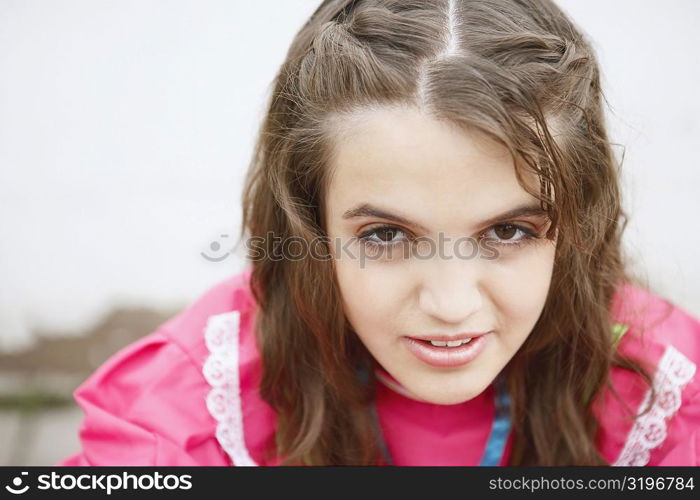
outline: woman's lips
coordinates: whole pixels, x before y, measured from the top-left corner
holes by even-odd
[[[452,367],[465,365],[478,356],[483,350],[488,340],[488,334],[482,333],[480,334],[467,334],[460,336],[436,336],[424,337],[427,339],[446,342],[468,338],[472,338],[471,342],[455,347],[442,347],[434,346],[428,342],[423,340],[423,337],[404,337],[407,347],[418,359],[433,366],[442,367]]]
[[[485,332],[481,332],[463,333],[451,335],[441,335],[443,334],[429,335],[413,336],[408,338],[429,341],[447,341],[462,340],[470,338],[474,338],[485,335],[491,331],[487,331]]]

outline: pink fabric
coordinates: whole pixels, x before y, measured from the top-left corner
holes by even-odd
[[[676,349],[697,366],[700,360],[700,321],[661,297],[627,283],[620,289],[613,303],[613,319],[630,327],[620,343],[618,351],[637,359],[646,360],[647,366],[653,375],[663,353],[671,346]],[[697,371],[681,392],[680,407],[668,424],[666,439],[651,452],[648,465],[670,466],[675,465],[700,465],[700,383]],[[613,461],[618,455],[628,437],[632,424],[629,420],[632,411],[638,412],[647,388],[639,378],[628,370],[613,367],[612,376],[613,384],[620,397],[621,403],[609,390],[593,409],[604,424],[598,439],[598,448],[608,461]]]
[[[394,465],[478,465],[481,461],[491,429],[492,420],[495,414],[494,389],[490,387],[472,400],[456,405],[439,405],[411,399],[396,392],[382,384],[377,386],[377,410],[381,427]]]
[[[233,311],[240,311],[238,368],[245,449],[258,465],[277,465],[279,459],[264,457],[264,449],[274,441],[275,414],[258,394],[261,368],[254,330],[255,305],[248,284],[251,271],[247,269],[210,289],[191,305],[148,335],[117,352],[76,389],[73,395],[85,414],[79,432],[82,448],[56,465],[167,465],[229,466],[234,464],[216,437],[217,422],[207,410],[206,399],[211,388],[201,371],[209,353],[203,335],[209,317]],[[481,459],[495,412],[492,388],[464,404],[444,406],[415,401],[383,385],[378,385],[377,400],[379,420],[394,462],[398,465],[477,465]],[[621,351],[648,359],[653,370],[669,344],[697,365],[700,358],[700,321],[656,296],[626,284],[616,299],[612,313],[616,320],[631,325],[620,344]],[[700,385],[697,374],[683,387],[680,407],[668,423],[668,433],[662,444],[651,451],[648,465],[698,465],[700,461]],[[631,373],[615,368],[612,373],[613,384],[625,403],[620,403],[609,393],[594,408],[603,423],[598,442],[599,449],[610,463],[618,457],[632,426],[632,421],[625,421],[625,405],[636,411],[647,389]],[[509,439],[502,465],[507,459],[511,444]],[[644,336],[638,335],[645,324],[648,329]]]
[[[204,341],[203,331],[210,316],[234,310],[241,311],[239,365],[246,446],[253,456],[262,461],[262,451],[269,440],[274,438],[275,419],[271,408],[260,399],[257,390],[260,373],[259,358],[253,335],[254,303],[247,284],[250,274],[249,269],[213,287],[187,308],[148,335],[117,352],[76,389],[73,397],[86,414],[78,432],[83,448],[56,465],[191,465],[224,466],[232,465],[231,460],[221,447],[215,435],[217,422],[209,413],[205,403],[210,387],[203,375],[202,368],[209,353]]]

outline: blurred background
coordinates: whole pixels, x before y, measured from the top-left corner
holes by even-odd
[[[295,33],[317,6],[318,0],[267,0],[263,2],[224,0],[0,0],[0,465],[50,465],[79,449],[78,429],[83,413],[72,401],[72,390],[111,354],[151,331],[217,282],[243,268],[242,252],[230,253],[240,220],[240,191],[271,82]],[[634,270],[658,292],[700,317],[700,266],[696,257],[700,243],[695,218],[700,212],[700,167],[696,148],[700,145],[700,57],[695,53],[700,44],[700,4],[694,0],[659,2],[628,0],[557,1],[592,39],[599,55],[608,103],[610,133],[623,164],[625,207],[632,218],[624,242]]]

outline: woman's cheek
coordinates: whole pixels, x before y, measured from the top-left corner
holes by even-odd
[[[338,278],[346,314],[351,324],[361,336],[375,331],[372,335],[384,333],[388,334],[395,330],[394,321],[401,317],[400,306],[406,301],[400,297],[409,285],[404,283],[405,279],[394,270],[381,267],[378,263],[374,263],[363,269],[359,269],[351,264],[338,269]]]
[[[491,277],[491,295],[497,309],[502,328],[511,333],[509,340],[519,345],[528,335],[540,316],[545,303],[551,279],[551,274],[553,262],[553,251],[545,248],[542,252],[532,254],[523,258],[498,267]]]
[[[375,321],[375,316],[381,314],[382,304],[386,298],[382,284],[377,278],[375,270],[368,268],[360,268],[354,260],[346,260],[336,263],[337,277],[346,315],[350,322],[357,331],[361,326]]]

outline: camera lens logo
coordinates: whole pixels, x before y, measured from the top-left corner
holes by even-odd
[[[29,485],[26,485],[22,488],[20,488],[22,484],[22,477],[18,476],[12,480],[12,484],[19,489],[15,489],[10,486],[5,486],[6,490],[14,494],[23,494],[29,489]],[[21,472],[21,476],[27,476],[29,472]]]

